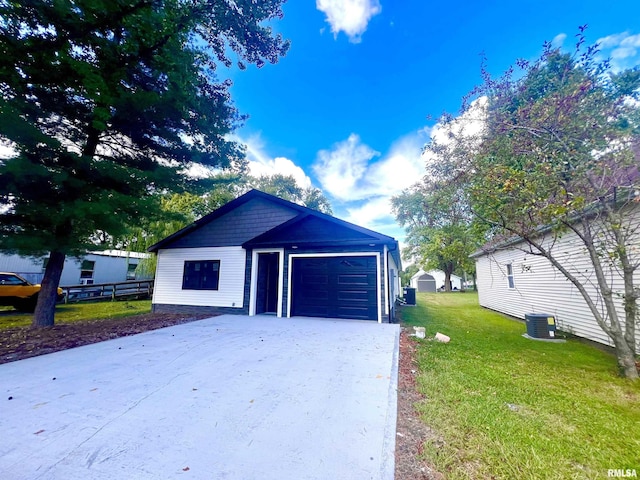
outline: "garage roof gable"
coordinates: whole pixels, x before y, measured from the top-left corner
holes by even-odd
[[[332,217],[324,218],[310,214],[298,216],[278,226],[271,230],[248,241],[242,246],[247,247],[269,247],[299,245],[322,245],[326,246],[349,245],[377,245],[395,242],[392,238],[339,220]]]
[[[249,248],[302,245],[310,247],[347,246],[352,245],[366,246],[387,245],[399,267],[400,259],[398,244],[393,237],[387,236],[320,212],[285,200],[257,190],[252,190],[239,197],[150,247],[147,251],[156,252],[162,248],[194,247],[230,245],[235,240],[234,244]],[[261,205],[258,210],[253,205]]]

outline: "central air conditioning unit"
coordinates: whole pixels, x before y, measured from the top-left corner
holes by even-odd
[[[411,306],[415,306],[416,304],[416,288],[408,287],[404,287],[403,292],[404,299],[407,305]]]
[[[556,324],[555,318],[553,315],[541,313],[542,314],[529,313],[525,314],[525,318],[528,336],[534,338],[551,339],[555,338]]]

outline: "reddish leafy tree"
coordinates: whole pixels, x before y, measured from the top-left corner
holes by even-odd
[[[583,297],[599,326],[612,339],[621,371],[628,378],[637,379],[636,356],[638,350],[636,330],[640,295],[640,208],[639,141],[640,69],[613,72],[608,62],[597,62],[597,46],[586,47],[581,28],[575,52],[567,55],[547,44],[541,57],[532,63],[522,61],[500,78],[494,79],[485,73],[484,82],[467,97],[465,107],[471,105],[469,99],[487,97],[485,127],[463,164],[465,186],[475,218],[487,226],[492,240],[486,250],[497,248],[509,237],[523,239],[527,254],[543,256],[574,285]],[[556,246],[559,238],[571,234],[591,261],[588,271],[578,270]],[[467,139],[459,135],[454,141],[464,145]],[[616,307],[622,302],[623,313]]]

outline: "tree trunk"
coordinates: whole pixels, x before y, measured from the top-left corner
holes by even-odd
[[[637,381],[639,378],[638,370],[636,366],[636,362],[635,355],[633,350],[626,341],[622,333],[623,332],[616,332],[616,334],[610,335],[614,343],[616,356],[620,370],[624,377],[631,380]]]
[[[60,281],[65,259],[65,254],[58,251],[51,251],[49,259],[45,271],[32,322],[32,328],[39,328],[53,326],[56,302],[57,298],[57,289]]]
[[[445,292],[451,292],[451,272],[447,269],[444,271],[445,275]]]

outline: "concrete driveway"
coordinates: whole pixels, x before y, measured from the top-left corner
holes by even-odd
[[[393,479],[394,462],[398,342],[399,326],[362,321],[304,318],[248,317],[226,315],[6,364],[0,366],[0,478],[5,479],[212,479],[266,480],[335,479]]]

